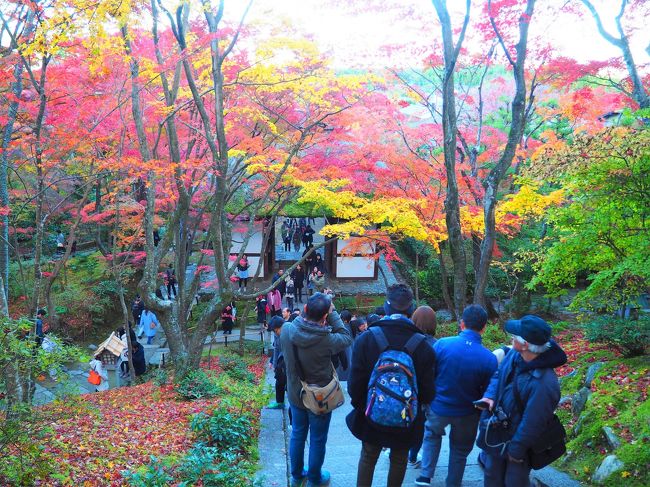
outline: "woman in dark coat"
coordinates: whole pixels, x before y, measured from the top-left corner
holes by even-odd
[[[302,293],[304,286],[305,277],[305,273],[303,268],[299,263],[291,274],[291,278],[293,279],[295,288],[296,302],[303,303],[302,297]]]
[[[136,377],[144,374],[146,370],[146,364],[145,360],[144,349],[142,345],[139,342],[136,341],[132,342],[133,355],[132,360],[135,373]]]
[[[223,309],[221,318],[223,334],[232,334],[233,324],[234,326],[234,320],[233,309],[231,305],[228,305]]]
[[[326,274],[325,262],[324,261],[319,253],[317,253],[315,257],[314,264],[312,267],[317,267],[319,271],[320,271],[324,274]]]

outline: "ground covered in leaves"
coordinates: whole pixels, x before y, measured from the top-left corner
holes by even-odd
[[[202,447],[219,447],[218,440],[205,433],[211,439],[200,438],[202,429],[209,431],[209,424],[196,419],[210,418],[215,414],[233,424],[241,416],[246,418],[240,445],[228,445],[229,453],[235,456],[245,454],[247,463],[255,453],[248,440],[257,438],[259,427],[259,412],[266,400],[261,383],[266,359],[258,356],[242,359],[233,353],[218,357],[213,357],[210,364],[204,363],[204,370],[193,376],[180,387],[164,378],[131,387],[118,388],[104,392],[71,397],[42,407],[38,413],[42,428],[36,441],[41,453],[38,459],[42,477],[34,480],[33,485],[117,486],[126,485],[178,485],[184,477],[175,471],[188,465],[182,465],[184,456],[201,440]],[[215,449],[213,455],[224,453]],[[196,475],[206,475],[200,470]],[[202,485],[199,481],[191,485]]]
[[[614,454],[624,463],[624,467],[610,476],[604,483],[610,486],[650,486],[650,405],[648,398],[650,387],[650,362],[647,355],[625,358],[617,347],[601,343],[593,343],[587,340],[581,327],[564,324],[564,329],[557,334],[557,340],[568,354],[568,363],[558,370],[565,399],[558,413],[566,427],[569,438],[567,455],[557,462],[558,466],[585,482],[591,482],[595,472],[606,456]],[[575,394],[583,387],[589,367],[600,362],[602,366],[596,373],[590,388],[591,393],[582,412],[574,411]],[[602,428],[609,426],[620,442],[620,446],[614,447],[608,442]]]

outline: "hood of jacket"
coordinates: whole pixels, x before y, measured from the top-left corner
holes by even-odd
[[[304,348],[312,346],[320,342],[323,338],[331,333],[331,327],[327,325],[323,326],[307,320],[302,316],[299,316],[293,320],[293,332],[291,335],[291,341],[297,346]]]
[[[531,361],[529,363],[522,360],[519,366],[520,371],[549,368],[555,368],[564,365],[567,361],[567,355],[559,345],[554,341],[550,340],[551,347],[545,352],[541,354]]]

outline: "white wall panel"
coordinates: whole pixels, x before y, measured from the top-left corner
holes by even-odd
[[[374,278],[375,261],[373,258],[363,257],[337,257],[337,265],[336,276],[340,278]]]

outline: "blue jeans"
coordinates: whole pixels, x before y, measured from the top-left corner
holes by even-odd
[[[480,458],[484,466],[484,487],[529,487],[530,483],[529,477],[531,468],[526,460],[522,463],[512,462],[494,455],[489,455],[482,451]]]
[[[422,452],[422,476],[432,479],[437,463],[441,448],[442,438],[445,434],[446,425],[451,425],[449,462],[446,483],[446,487],[461,487],[467,457],[472,450],[476,436],[480,416],[478,412],[469,416],[453,417],[439,416],[427,408],[426,414],[427,418],[425,425],[425,429]]]
[[[310,435],[307,476],[310,482],[317,485],[321,483],[321,468],[324,462],[329,426],[331,418],[331,412],[324,415],[316,415],[310,411],[296,406],[290,403],[290,407],[292,418],[292,430],[289,444],[290,472],[293,479],[298,480],[304,477],[304,451],[308,431]]]
[[[153,338],[154,340],[155,335],[153,336],[148,336],[147,339],[147,343],[148,345],[152,344]]]

